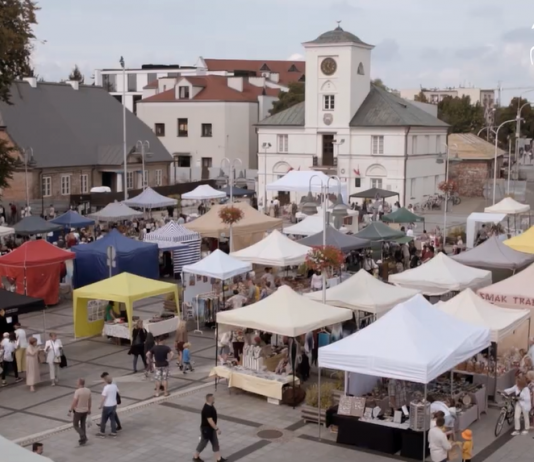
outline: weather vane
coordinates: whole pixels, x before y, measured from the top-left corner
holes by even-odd
[[[336,20],[338,28],[340,28],[340,25],[342,21],[340,20],[338,20],[337,22]]]

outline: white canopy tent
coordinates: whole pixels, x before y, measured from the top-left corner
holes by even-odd
[[[14,442],[9,440],[2,436],[0,436],[0,448],[1,460],[7,462],[54,462],[53,460],[47,457],[34,453],[30,450],[23,447]]]
[[[496,306],[476,295],[471,289],[467,289],[446,302],[440,302],[434,306],[443,312],[469,324],[476,326],[488,328],[491,333],[491,341],[498,343],[508,336],[512,334],[517,328],[530,319],[530,310],[509,309]]]
[[[309,251],[310,247],[298,243],[285,236],[277,230],[274,230],[265,238],[259,242],[239,251],[231,253],[231,256],[242,261],[268,266],[280,266],[299,265],[304,262]]]
[[[476,232],[477,223],[487,224],[488,223],[492,223],[497,224],[501,222],[506,218],[506,214],[500,213],[472,213],[467,217],[466,228],[466,246],[469,250],[474,247]]]
[[[249,262],[244,262],[228,255],[219,249],[217,249],[205,258],[192,265],[187,265],[183,267],[182,272],[223,280],[225,280],[252,270],[252,266]]]
[[[322,215],[317,214],[317,215],[308,216],[300,222],[294,225],[287,227],[283,228],[282,233],[287,234],[301,236],[310,236],[322,232],[324,228],[324,220]]]
[[[528,212],[530,209],[530,205],[521,203],[517,201],[510,197],[506,197],[496,204],[485,208],[485,213],[506,214],[513,215]]]
[[[15,231],[13,228],[2,226],[0,226],[0,237],[4,237],[15,233]]]
[[[143,212],[137,211],[129,207],[123,203],[118,202],[114,202],[109,204],[101,210],[87,216],[99,221],[109,222],[132,219],[134,218],[143,216]]]
[[[385,283],[372,276],[366,271],[362,269],[357,273],[339,284],[326,290],[326,303],[330,305],[346,308],[356,311],[358,310],[374,314],[378,316],[384,314],[398,304],[403,302],[415,296],[419,291],[417,290],[399,287]],[[318,301],[322,300],[322,292],[312,292],[305,294],[307,298]]]
[[[461,291],[467,288],[476,289],[488,286],[492,281],[492,275],[491,271],[466,266],[459,263],[442,253],[439,253],[428,262],[418,267],[397,274],[389,275],[389,282],[402,287],[418,290],[424,295],[437,296],[453,291]]]
[[[329,176],[319,171],[292,170],[282,177],[273,183],[267,184],[266,189],[269,191],[283,191],[307,193],[310,189],[310,178],[311,180],[311,189],[312,193],[322,193],[321,181],[325,188],[329,180],[328,190],[330,194],[338,194],[340,186],[338,181],[334,179],[329,179]],[[348,198],[348,190],[347,183],[341,182],[341,194],[346,204]]]
[[[202,200],[217,199],[221,199],[226,197],[226,193],[222,191],[215,189],[209,185],[199,185],[192,191],[185,193],[181,195],[182,199],[193,200]]]
[[[278,290],[268,297],[258,302],[240,309],[217,313],[217,322],[222,325],[236,327],[255,329],[293,338],[307,333],[317,329],[352,319],[352,312],[346,309],[329,306],[308,299],[294,291],[289,286],[280,286]]]
[[[319,349],[318,363],[319,367],[426,384],[489,346],[491,342],[489,329],[468,324],[436,309],[421,295],[416,296],[394,308],[373,324],[344,339]]]
[[[142,193],[135,197],[124,201],[124,205],[125,204],[132,207],[149,208],[147,209],[166,207],[170,206],[174,206],[177,204],[177,200],[172,198],[163,196],[156,191],[149,187],[147,187]]]

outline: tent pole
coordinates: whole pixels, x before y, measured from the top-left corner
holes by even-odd
[[[216,326],[215,331],[216,329],[216,334],[215,339],[216,337],[215,350],[215,365],[217,368],[218,362],[218,339],[219,335],[218,324],[216,321]],[[218,381],[218,377],[216,373],[215,376],[215,380],[214,378],[215,384],[215,391],[217,391]]]
[[[529,316],[528,323],[527,340],[527,349],[529,348],[530,338],[531,323],[531,319]]]
[[[297,358],[296,351],[295,338],[293,337],[291,341],[291,350],[290,352],[292,363],[293,385],[292,383],[293,391],[293,409],[295,409],[296,405],[295,388],[295,384],[296,364],[296,356]],[[295,355],[293,358],[293,351],[295,348]]]
[[[423,451],[422,460],[425,461],[426,459],[426,452],[427,438],[427,434],[428,430],[426,429],[427,419],[426,411],[427,393],[427,383],[425,383],[424,390],[424,402],[425,406],[424,413],[423,437]]]
[[[455,370],[451,369],[450,378],[451,397],[452,399],[453,395],[453,383],[454,371]]]
[[[318,423],[318,436],[319,442],[321,439],[321,369],[322,368],[318,367],[318,386],[317,384],[318,392],[318,409],[317,413]]]

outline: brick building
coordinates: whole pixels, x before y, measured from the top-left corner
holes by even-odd
[[[128,189],[138,189],[142,187],[142,156],[139,141],[145,142],[145,183],[148,187],[169,185],[169,167],[172,157],[152,130],[130,112],[126,111],[128,165],[126,181],[124,181],[123,144],[123,106],[101,87],[79,85],[75,82],[59,83],[39,83],[32,77],[15,83],[11,91],[11,106],[0,102],[0,137],[16,148],[15,154],[22,160],[8,188],[1,192],[0,202],[6,205],[12,201],[23,207],[27,194],[34,214],[51,204],[61,211],[77,200],[78,196],[88,194],[94,186],[107,186],[116,192],[122,191],[125,183]]]
[[[448,138],[448,144],[450,148],[450,159],[457,157],[458,162],[450,162],[450,178],[457,182],[460,196],[469,197],[484,197],[484,187],[488,182],[493,180],[494,171],[495,145],[471,133],[464,134],[450,134]],[[505,152],[501,149],[498,149],[497,156],[497,174],[499,178]]]

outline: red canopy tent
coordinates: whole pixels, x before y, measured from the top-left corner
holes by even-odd
[[[75,253],[61,249],[43,240],[36,240],[27,242],[12,252],[0,258],[0,276],[5,276],[15,280],[17,293],[44,299],[47,305],[53,305],[59,302],[59,288],[61,264],[67,260],[75,258]]]

